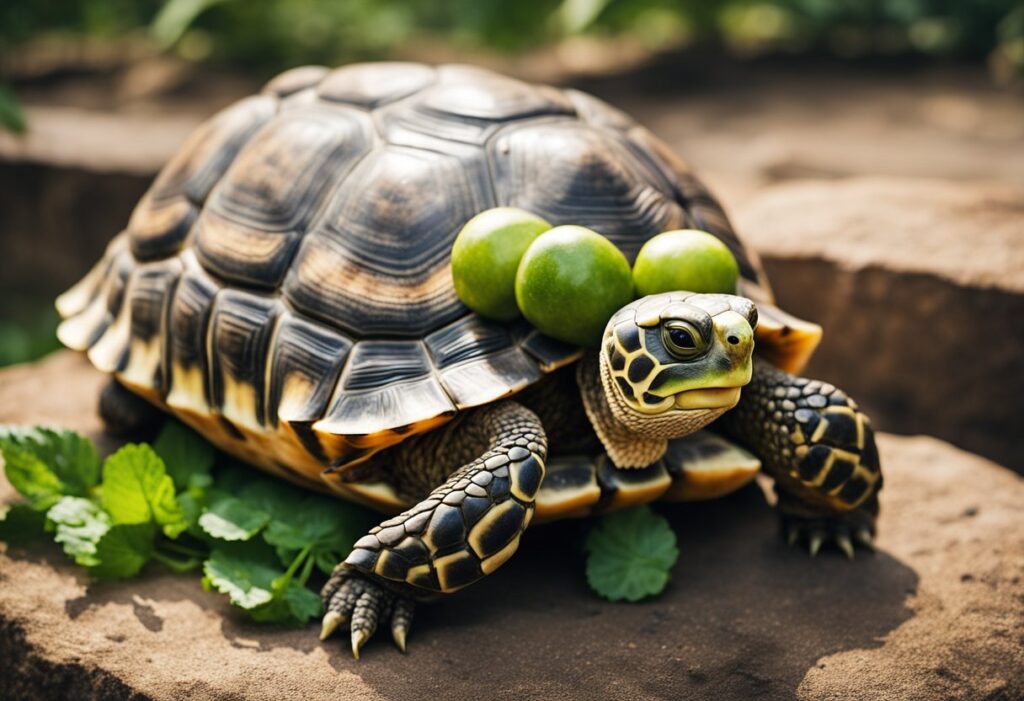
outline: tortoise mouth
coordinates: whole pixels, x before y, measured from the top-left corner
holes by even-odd
[[[688,390],[680,392],[675,395],[674,408],[683,410],[731,408],[738,403],[741,392],[741,386],[732,387],[705,388]]]

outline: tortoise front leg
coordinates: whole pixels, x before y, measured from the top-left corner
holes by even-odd
[[[879,458],[870,422],[846,393],[827,383],[794,376],[777,369],[763,361],[755,361],[752,381],[743,389],[739,405],[722,418],[724,429],[756,454],[762,461],[765,470],[775,481],[784,533],[791,545],[802,539],[807,540],[811,556],[815,555],[826,540],[831,540],[849,557],[853,557],[853,542],[871,548],[878,509],[877,493],[882,485]]]
[[[487,449],[477,458],[455,470],[445,482],[414,507],[380,524],[355,543],[353,551],[334,571],[321,593],[326,607],[321,638],[325,638],[344,622],[350,623],[353,654],[357,657],[362,644],[375,632],[378,620],[390,618],[394,641],[404,651],[414,601],[427,601],[456,591],[488,575],[511,557],[532,517],[535,498],[542,482],[547,445],[544,431],[536,415],[514,401],[508,400],[474,411],[451,437],[452,442],[486,439]],[[463,452],[458,445],[441,446],[440,454]]]

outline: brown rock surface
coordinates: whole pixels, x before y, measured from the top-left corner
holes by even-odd
[[[840,384],[868,408],[878,426],[893,432],[933,434],[1024,472],[1024,446],[1018,436],[1024,401],[1024,348],[1020,326],[1024,316],[1024,187],[900,178],[854,178],[849,180],[794,183],[771,188],[734,210],[734,221],[746,240],[760,251],[779,300],[790,312],[821,323],[827,332],[808,372]]]
[[[317,642],[314,628],[290,631],[255,626],[236,617],[220,596],[203,592],[196,576],[173,576],[154,569],[136,581],[93,585],[53,547],[9,548],[0,556],[0,676],[10,698],[313,699],[605,698],[1012,699],[1024,697],[1024,645],[1020,623],[1024,614],[1024,482],[1011,472],[931,438],[880,437],[886,478],[878,553],[850,563],[831,551],[813,559],[778,542],[774,516],[755,487],[718,502],[666,508],[678,533],[682,555],[665,595],[642,605],[609,604],[591,595],[584,582],[579,523],[565,522],[530,530],[518,555],[501,572],[448,601],[421,610],[405,657],[382,641],[373,641],[357,663],[339,641]],[[96,434],[99,428],[92,406],[102,378],[74,354],[59,353],[40,363],[0,372],[0,422],[61,424]]]

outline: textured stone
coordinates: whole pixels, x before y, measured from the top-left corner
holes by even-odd
[[[935,435],[992,458],[1019,471],[1024,471],[1024,446],[1017,434],[1024,402],[1024,347],[1020,330],[1024,312],[1024,187],[888,178],[857,178],[843,181],[794,183],[771,188],[734,211],[734,221],[748,242],[760,251],[780,303],[790,312],[824,325],[825,336],[807,371],[811,375],[835,382],[859,401],[881,430]]]
[[[1019,623],[1024,615],[1024,480],[1007,470],[930,438],[880,437],[885,474],[878,552],[850,563],[831,550],[813,560],[778,540],[775,518],[756,486],[714,503],[663,506],[678,535],[681,555],[665,594],[641,605],[607,603],[587,591],[577,521],[529,529],[516,556],[502,570],[444,602],[420,608],[404,657],[381,635],[364,649],[362,662],[353,661],[346,640],[317,641],[315,624],[296,631],[261,627],[238,618],[221,596],[203,591],[197,576],[172,575],[153,567],[136,581],[94,585],[53,546],[0,549],[0,677],[10,698],[370,699],[479,698],[635,699],[658,698],[719,699],[782,698],[846,700],[1020,698],[1024,695],[1024,650]],[[103,378],[73,353],[59,353],[39,364],[0,371],[0,422],[53,423],[97,434],[100,427],[92,407]]]

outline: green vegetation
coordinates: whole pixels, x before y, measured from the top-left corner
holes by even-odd
[[[23,499],[9,506],[0,524],[0,540],[16,546],[51,538],[96,580],[131,579],[155,563],[178,573],[202,571],[204,587],[227,595],[231,603],[256,621],[300,627],[321,614],[321,600],[310,586],[314,569],[327,576],[378,518],[362,508],[328,497],[300,490],[218,454],[206,441],[178,422],[169,420],[153,445],[128,444],[103,461],[91,441],[70,430],[0,426],[0,446],[6,477]],[[663,590],[677,555],[674,535],[665,520],[644,507],[603,517],[588,538],[587,578],[594,591],[609,599],[635,601]]]
[[[60,347],[55,334],[59,319],[51,300],[41,301],[27,298],[16,293],[7,293],[4,300],[0,303],[0,367],[36,359]]]
[[[667,584],[670,572],[679,555],[674,533],[666,520],[644,505],[608,515],[589,534],[586,544],[588,556],[586,570],[587,581],[595,592],[612,601],[624,600],[635,602],[661,592]]]
[[[306,586],[314,567],[326,574],[348,553],[353,542],[376,521],[368,511],[325,496],[308,493],[218,456],[209,444],[181,424],[170,420],[153,445],[128,444],[102,462],[93,444],[75,432],[45,428],[0,427],[0,444],[6,476],[25,501],[10,506],[0,526],[0,540],[21,544],[49,534],[75,562],[97,579],[133,578],[152,561],[177,572],[202,570],[204,586],[222,593],[255,620],[299,626],[320,613],[320,597]]]
[[[10,45],[41,35],[111,37],[123,35],[147,35],[153,43],[191,59],[210,59],[229,64],[273,70],[304,63],[336,64],[361,58],[376,58],[426,39],[437,39],[458,47],[511,51],[540,45],[578,34],[626,36],[655,50],[697,41],[722,44],[741,50],[777,47],[789,51],[824,50],[844,55],[915,53],[980,59],[999,54],[1024,66],[1024,10],[1018,0],[657,0],[460,0],[421,2],[410,0],[295,0],[65,0],[58,2],[7,0],[0,4],[0,42]]]

